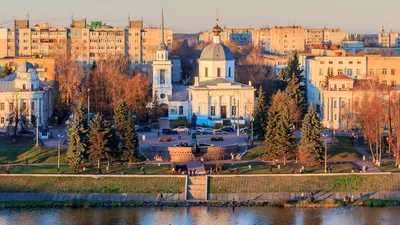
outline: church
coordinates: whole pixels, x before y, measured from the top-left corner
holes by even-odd
[[[202,52],[198,61],[199,65],[199,76],[194,78],[194,85],[190,86],[186,86],[181,83],[172,83],[172,64],[168,57],[168,48],[163,39],[157,49],[157,56],[155,61],[153,61],[153,80],[152,87],[153,95],[164,108],[168,110],[168,116],[160,119],[171,121],[183,117],[190,118],[193,113],[197,116],[197,124],[203,124],[213,126],[219,123],[225,125],[243,124],[251,118],[254,106],[255,96],[255,90],[250,81],[249,85],[235,82],[235,60],[231,51],[228,47],[221,43],[220,33],[224,30],[219,26],[217,17],[216,25],[213,29],[213,43],[207,46]],[[162,12],[162,30],[164,30],[164,21]]]

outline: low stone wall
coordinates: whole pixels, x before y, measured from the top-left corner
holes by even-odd
[[[194,161],[195,159],[195,158],[193,154],[195,150],[194,148],[190,147],[168,147],[168,150],[171,157],[171,161],[174,162],[183,162]]]
[[[233,201],[233,200],[242,202],[247,201],[267,201],[271,202],[278,201],[295,201],[309,199],[306,192],[295,192],[293,193],[285,192],[283,193],[251,193],[229,194],[228,193],[222,194],[208,194],[208,200],[215,201]],[[353,195],[355,200],[364,199],[375,199],[396,200],[400,200],[400,191],[395,192],[369,192],[365,193],[359,192],[316,192],[314,196],[316,200],[323,200],[334,199],[343,200],[346,196]]]
[[[117,194],[104,194],[100,193],[86,194],[74,193],[76,194],[50,193],[0,193],[0,202],[15,201],[23,202],[40,201],[44,202],[47,201],[66,202],[76,200],[80,200],[92,202],[104,202],[109,199],[113,202],[117,202],[136,201],[140,202],[153,201],[158,201],[158,194],[129,194],[125,193]],[[168,193],[163,194],[164,201],[185,201],[185,193],[178,194]]]

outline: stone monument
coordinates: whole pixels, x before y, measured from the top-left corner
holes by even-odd
[[[189,145],[195,147],[197,146],[197,128],[196,130],[197,116],[196,117],[195,113],[193,113],[191,119],[190,137],[190,141]]]

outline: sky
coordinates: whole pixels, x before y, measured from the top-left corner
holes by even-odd
[[[308,28],[320,28],[324,27],[339,28],[343,31],[354,33],[376,33],[380,31],[381,26],[385,26],[386,30],[400,31],[400,24],[397,17],[400,0],[383,0],[379,1],[367,0],[164,0],[165,27],[177,32],[194,33],[209,30],[215,25],[216,9],[218,4],[220,25],[232,28],[254,28],[293,25],[298,25]],[[0,27],[11,27],[13,19],[25,19],[29,13],[31,25],[41,22],[49,22],[54,27],[69,27],[72,13],[75,19],[82,19],[86,17],[89,21],[100,20],[114,26],[126,27],[129,14],[132,20],[139,20],[143,17],[145,26],[160,26],[160,13],[162,0],[16,0],[12,1],[5,1],[1,4]]]

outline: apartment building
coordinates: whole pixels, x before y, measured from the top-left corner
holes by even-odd
[[[220,35],[221,39],[221,42],[225,43],[232,42],[240,46],[245,46],[251,44],[252,40],[252,29],[245,29],[247,28],[242,29],[240,28],[236,29],[228,28],[224,27],[223,30]],[[213,39],[213,32],[201,32],[199,36],[199,43],[201,44],[208,43],[212,43]]]
[[[332,29],[324,28],[322,29],[306,29],[305,32],[305,45],[309,47],[316,45],[329,44],[339,45],[344,40],[348,39],[349,34],[346,32],[341,32],[340,29]]]
[[[379,79],[383,84],[388,85],[395,88],[400,89],[400,57],[383,57],[379,55],[369,55],[365,57],[367,58],[367,63],[368,73],[369,77],[375,77]]]
[[[305,50],[305,45],[304,38],[305,32],[304,28],[297,26],[292,26],[288,27],[275,27],[270,29],[270,52],[277,54],[290,54],[294,52],[301,52]]]
[[[35,57],[17,56],[15,57],[8,57],[0,58],[0,73],[2,72],[4,67],[11,67],[13,71],[16,71],[19,66],[27,62],[29,62],[34,66],[36,71],[38,74],[40,80],[43,81],[48,81],[50,82],[55,80],[55,59],[52,57]]]
[[[394,32],[390,31],[391,32],[385,32],[384,26],[383,28],[382,26],[381,31],[378,35],[378,40],[380,48],[381,47],[400,47],[400,35],[398,32]]]
[[[15,20],[14,28],[0,28],[0,58],[4,57],[23,56],[50,56],[55,54],[56,52],[65,51],[72,54],[76,60],[85,64],[93,64],[95,61],[107,56],[120,55],[128,56],[133,65],[146,64],[150,63],[156,59],[156,49],[161,41],[161,29],[152,27],[147,28],[143,28],[143,21],[129,21],[127,28],[116,28],[97,22],[93,22],[89,26],[86,20],[72,20],[71,28],[54,28],[49,24],[45,23],[36,25],[30,28],[28,20]],[[164,29],[164,39],[170,48],[173,40],[171,29]]]

